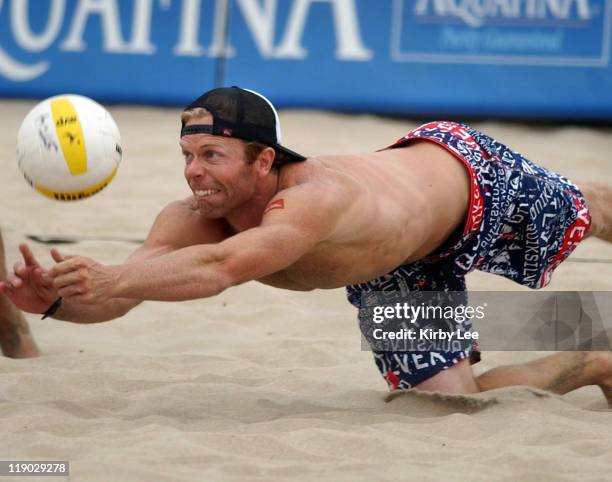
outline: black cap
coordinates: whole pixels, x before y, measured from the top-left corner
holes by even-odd
[[[210,112],[213,118],[213,124],[193,124],[186,127],[183,122],[180,136],[202,133],[235,138],[262,143],[275,149],[277,155],[274,164],[284,164],[288,162],[303,161],[305,157],[281,145],[281,131],[277,112],[271,102],[259,93],[233,86],[218,88],[208,91],[188,105],[185,109],[203,108]]]

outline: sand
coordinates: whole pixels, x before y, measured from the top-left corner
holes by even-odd
[[[598,389],[589,387],[561,397],[520,386],[469,397],[446,397],[412,392],[388,399],[386,386],[367,352],[361,351],[354,309],[346,302],[343,290],[297,293],[251,283],[230,289],[215,298],[181,303],[146,302],[119,320],[93,325],[80,325],[28,316],[43,355],[29,360],[0,359],[0,460],[69,460],[72,481],[310,480],[538,480],[608,480],[612,469],[611,416]],[[17,244],[30,234],[90,236],[94,239],[59,247],[67,254],[78,253],[108,264],[118,264],[137,246],[129,240],[144,238],[157,212],[169,201],[187,196],[178,144],[178,109],[110,106],[124,138],[124,160],[116,179],[103,193],[80,203],[51,202],[30,189],[18,171],[14,156],[16,130],[33,102],[5,101],[0,103],[0,152],[2,160],[0,219],[10,265],[18,258]],[[531,158],[574,179],[611,180],[612,129],[480,122],[474,124]],[[414,120],[288,111],[281,113],[285,145],[310,155],[370,151],[386,145],[420,123]],[[550,290],[612,290],[612,264],[567,262],[557,269]],[[531,352],[490,352],[476,368],[477,373],[502,364],[524,362],[539,354]],[[469,277],[470,289],[521,289],[509,281],[477,272]],[[612,247],[590,239],[576,250],[576,259],[612,259]],[[42,262],[49,263],[48,245],[30,244]],[[125,240],[101,241],[101,236],[117,236]]]

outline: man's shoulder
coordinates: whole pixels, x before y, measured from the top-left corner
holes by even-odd
[[[210,220],[212,224],[224,223],[222,219],[210,218],[206,218],[200,214],[196,198],[192,195],[183,199],[173,201],[167,204],[159,213],[158,217],[171,218],[178,221],[183,220],[188,220],[190,221],[195,220],[200,223],[205,223]]]
[[[321,168],[320,164],[316,158],[309,158],[304,161],[288,163],[281,166],[279,172],[279,188],[284,189],[312,181],[316,174]]]
[[[229,229],[227,222],[221,218],[207,218],[201,215],[198,210],[197,204],[193,196],[171,202],[164,207],[158,215],[154,226],[157,232],[162,232],[169,236],[181,238],[188,241],[184,244],[197,244],[200,237],[206,238],[203,242],[211,242],[210,240],[214,238],[214,242],[220,241],[232,234]]]
[[[197,211],[197,203],[195,198],[196,197],[192,195],[183,199],[171,201],[162,209],[162,213],[166,212],[176,214],[183,212],[189,213]]]
[[[330,169],[319,159],[313,159],[312,164],[300,172],[289,170],[285,178],[279,182],[279,190],[266,206],[263,217],[262,224],[271,223],[283,223],[294,224],[298,221],[303,224],[320,225],[330,225],[329,234],[335,231],[337,226],[344,215],[351,212],[351,208],[359,198],[359,187],[355,180],[347,179],[343,173],[334,169]]]
[[[342,185],[354,183],[356,179],[352,174],[358,167],[354,168],[355,164],[363,163],[367,155],[332,155],[320,156],[309,158],[305,161],[286,165],[281,168],[279,180],[279,188],[284,189],[302,186],[306,188],[324,188],[332,185],[339,189]]]

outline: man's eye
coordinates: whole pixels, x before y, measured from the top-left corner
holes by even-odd
[[[183,152],[184,159],[186,163],[190,162],[191,161],[193,157],[192,154],[185,152]]]
[[[208,160],[212,161],[217,160],[220,158],[220,154],[218,152],[214,151],[207,151],[204,153],[204,157]]]

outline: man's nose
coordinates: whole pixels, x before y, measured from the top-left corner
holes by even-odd
[[[204,177],[207,172],[203,164],[196,159],[195,159],[186,165],[185,171],[186,175],[191,178],[198,177]]]

